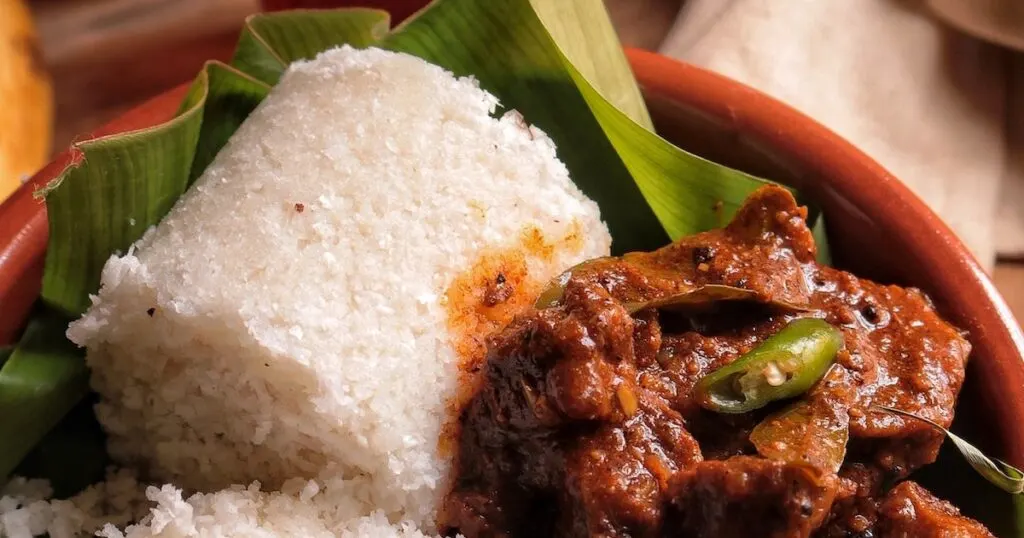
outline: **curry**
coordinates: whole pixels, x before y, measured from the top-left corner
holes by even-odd
[[[593,260],[571,269],[539,297],[538,304],[492,337],[478,390],[462,410],[457,441],[458,469],[441,519],[447,529],[471,537],[813,537],[992,536],[988,531],[906,478],[915,470],[936,460],[943,434],[919,420],[879,409],[892,407],[949,427],[971,347],[963,333],[940,318],[928,297],[918,290],[878,284],[815,262],[816,249],[803,209],[782,187],[764,187],[751,196],[726,228],[687,237],[657,251]]]

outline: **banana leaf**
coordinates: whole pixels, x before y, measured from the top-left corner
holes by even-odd
[[[373,9],[352,8],[343,10],[327,11],[307,11],[301,10],[276,13],[270,16],[259,15],[248,18],[244,26],[231,63],[246,73],[270,86],[275,85],[289,64],[297,60],[310,59],[320,52],[345,43],[357,48],[374,45],[390,31],[390,17],[387,12]]]
[[[97,291],[102,266],[111,255],[126,250],[149,226],[156,225],[188,187],[192,162],[200,132],[207,85],[204,77],[200,76],[201,91],[191,91],[182,106],[183,112],[163,125],[127,134],[95,139],[77,144],[75,148],[83,157],[80,164],[72,165],[38,193],[45,198],[49,225],[49,237],[45,261],[41,298],[48,306],[71,315],[83,313],[89,304],[89,294]]]
[[[36,317],[28,326],[18,345],[0,369],[0,458],[0,477],[7,476],[51,429],[89,393],[88,372],[81,351],[63,336],[69,319],[56,313],[48,312]]]

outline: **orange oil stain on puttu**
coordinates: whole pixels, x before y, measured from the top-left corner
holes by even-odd
[[[484,251],[469,268],[455,278],[446,291],[443,298],[451,344],[459,357],[458,393],[448,402],[448,419],[444,425],[439,443],[441,455],[448,457],[454,455],[459,431],[458,420],[462,410],[479,388],[486,359],[488,337],[493,333],[503,328],[519,314],[530,309],[543,288],[555,274],[531,274],[530,267],[549,266],[561,255],[579,253],[584,249],[582,224],[574,218],[565,236],[550,241],[536,226],[525,227],[511,246]]]

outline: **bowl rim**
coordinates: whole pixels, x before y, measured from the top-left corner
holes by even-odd
[[[924,279],[944,290],[944,297],[956,307],[960,325],[970,332],[975,356],[985,357],[980,367],[1001,400],[988,406],[996,412],[990,417],[994,424],[1006,425],[1000,433],[1005,460],[1024,467],[1024,430],[1010,427],[1024,417],[1024,332],[980,264],[944,222],[915,195],[875,161],[830,130],[780,101],[724,76],[647,51],[626,48],[626,54],[644,94],[698,109],[768,142],[779,151],[826,173],[827,180],[820,186],[849,201],[894,236],[896,241],[906,247],[907,255],[923,261]],[[48,231],[44,205],[34,197],[34,191],[56,177],[67,166],[82,159],[81,152],[73,147],[64,150],[0,205],[0,345],[11,339],[39,294]],[[186,83],[154,97],[85,136],[80,141],[148,127],[171,118],[190,85]]]

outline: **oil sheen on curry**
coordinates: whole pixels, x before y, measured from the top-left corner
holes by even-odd
[[[751,196],[726,228],[684,238],[657,251],[589,261],[569,270],[540,295],[537,304],[491,337],[477,390],[462,408],[457,436],[457,472],[441,518],[444,528],[471,537],[829,537],[992,536],[985,528],[907,478],[915,470],[934,461],[944,438],[926,423],[879,409],[894,408],[949,426],[971,347],[962,333],[939,317],[929,299],[918,290],[877,284],[815,262],[816,250],[803,208],[781,187],[764,187]]]

